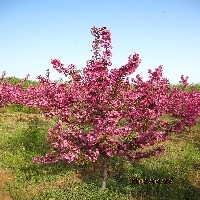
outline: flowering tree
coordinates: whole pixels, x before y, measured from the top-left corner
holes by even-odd
[[[25,88],[21,87],[22,83],[12,86],[9,81],[5,82],[1,81],[0,89],[0,106],[4,106],[9,103],[18,103],[32,107],[37,107],[43,112],[47,118],[53,118],[57,117],[58,121],[54,128],[49,129],[49,134],[47,139],[53,147],[45,156],[34,158],[34,162],[41,163],[48,163],[57,162],[62,159],[68,163],[73,162],[80,164],[102,160],[103,176],[102,189],[105,189],[107,176],[107,165],[110,159],[115,155],[120,155],[131,162],[152,156],[157,156],[165,150],[161,143],[168,139],[171,132],[179,133],[186,127],[191,127],[195,125],[200,112],[200,93],[194,89],[190,92],[170,87],[169,81],[162,77],[162,66],[156,68],[154,72],[149,69],[149,80],[145,81],[138,75],[130,80],[126,77],[134,72],[141,62],[137,53],[129,56],[127,64],[117,69],[108,70],[108,67],[112,65],[111,60],[111,32],[104,27],[100,28],[92,27],[91,32],[95,39],[92,44],[94,54],[91,60],[87,61],[87,66],[83,71],[77,70],[75,66],[71,64],[66,69],[59,59],[52,59],[53,68],[67,77],[69,75],[71,81],[68,85],[54,82],[49,79],[49,70],[46,78],[39,76],[39,82],[38,86]],[[164,114],[172,116],[174,120],[169,121],[163,119]],[[187,86],[187,78],[181,77],[185,89]]]

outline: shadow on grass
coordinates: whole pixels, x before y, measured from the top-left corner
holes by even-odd
[[[47,123],[42,120],[38,118],[35,118],[28,123],[28,128],[23,128],[19,130],[16,134],[9,137],[8,138],[6,146],[9,151],[13,156],[13,159],[18,153],[18,155],[23,162],[22,162],[15,167],[21,175],[23,174],[25,175],[24,179],[27,181],[34,179],[33,181],[48,179],[52,179],[54,175],[55,176],[66,173],[66,171],[71,171],[76,169],[78,167],[74,164],[67,164],[67,165],[63,162],[54,163],[48,164],[41,164],[33,163],[32,159],[37,156],[42,156],[46,154],[50,149],[50,144],[46,141],[48,123]]]
[[[179,171],[174,170],[166,167],[168,165],[163,162],[163,168],[157,169],[152,169],[140,163],[136,163],[129,166],[129,169],[123,169],[123,160],[121,160],[121,166],[117,169],[110,169],[109,178],[107,182],[107,189],[111,192],[117,192],[126,195],[130,195],[133,199],[138,197],[149,200],[164,200],[168,199],[185,200],[199,200],[200,188],[193,185],[189,179],[189,175],[185,173],[185,174],[180,175]],[[94,184],[100,188],[102,179],[102,174],[100,170],[95,170],[90,166],[86,166],[81,170],[82,179],[88,184]],[[97,164],[96,163],[96,168],[100,169]],[[156,185],[155,180],[158,180]],[[144,182],[146,178],[146,183]]]

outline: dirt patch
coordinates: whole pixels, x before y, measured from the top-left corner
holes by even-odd
[[[14,180],[12,173],[7,169],[0,169],[0,199],[3,200],[13,200],[13,199],[9,194],[9,193],[4,190],[6,185],[10,183]]]
[[[33,196],[40,194],[42,191],[48,189],[46,190],[58,189],[62,188],[71,187],[71,184],[81,184],[82,182],[81,177],[80,179],[80,174],[73,172],[67,175],[64,175],[53,182],[48,182],[48,181],[37,184],[32,184],[27,186],[24,191],[28,197]]]

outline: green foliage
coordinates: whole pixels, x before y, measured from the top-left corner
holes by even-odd
[[[18,128],[15,134],[9,135],[3,138],[2,143],[1,145],[8,149],[8,156],[4,157],[7,158],[6,165],[10,164],[10,167],[15,167],[12,165],[15,165],[15,160],[13,163],[9,158],[10,156],[13,157],[17,156],[17,159],[16,164],[20,162],[17,162],[20,160],[27,162],[27,158],[29,159],[28,160],[33,156],[44,153],[48,150],[48,145],[46,141],[47,132],[46,128],[46,124],[37,118],[36,118],[32,120],[25,126],[25,124],[21,127]]]
[[[16,143],[15,147],[17,144],[21,144],[26,152],[27,151],[28,151],[36,153],[43,153],[49,148],[47,148],[48,146],[46,142],[46,140],[47,132],[46,127],[41,128],[42,122],[37,118],[35,118],[28,123],[28,128],[20,130],[19,133],[19,135],[11,142],[16,142]]]
[[[198,91],[200,91],[200,83],[194,83],[196,84],[192,83],[194,84],[189,84],[187,88],[186,87],[186,91],[191,91],[192,89],[193,88]],[[181,84],[171,84],[171,87],[180,89],[181,91],[183,89],[183,85]]]
[[[29,106],[24,106],[20,104],[10,104],[12,105],[8,105],[4,110],[6,110],[8,112],[22,112],[28,114],[38,114],[39,112],[37,108],[27,107]]]
[[[22,88],[28,88],[28,86],[33,85],[33,86],[37,86],[39,82],[37,81],[27,80],[22,84]],[[22,79],[14,77],[11,77],[10,81],[11,85],[14,85],[19,83],[23,80]],[[4,82],[8,80],[8,78],[4,78]]]

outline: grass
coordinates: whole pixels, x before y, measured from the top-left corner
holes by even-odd
[[[93,168],[91,165],[79,166],[72,164],[67,165],[61,162],[54,164],[45,165],[33,164],[32,158],[39,155],[44,155],[46,151],[50,148],[46,142],[47,129],[51,127],[52,122],[42,119],[40,115],[36,114],[28,114],[20,112],[15,112],[5,111],[0,113],[0,194],[0,199],[27,200],[85,200],[138,200],[142,199],[147,200],[199,200],[200,194],[200,124],[192,129],[178,136],[174,134],[170,141],[165,142],[166,152],[159,157],[154,157],[150,159],[144,159],[137,163],[131,164],[117,156],[113,159],[109,169],[109,177],[107,185],[107,189],[103,192],[99,190],[101,183],[101,173],[97,162]],[[137,178],[140,179],[172,179],[172,184],[141,184],[133,183],[132,180]]]

